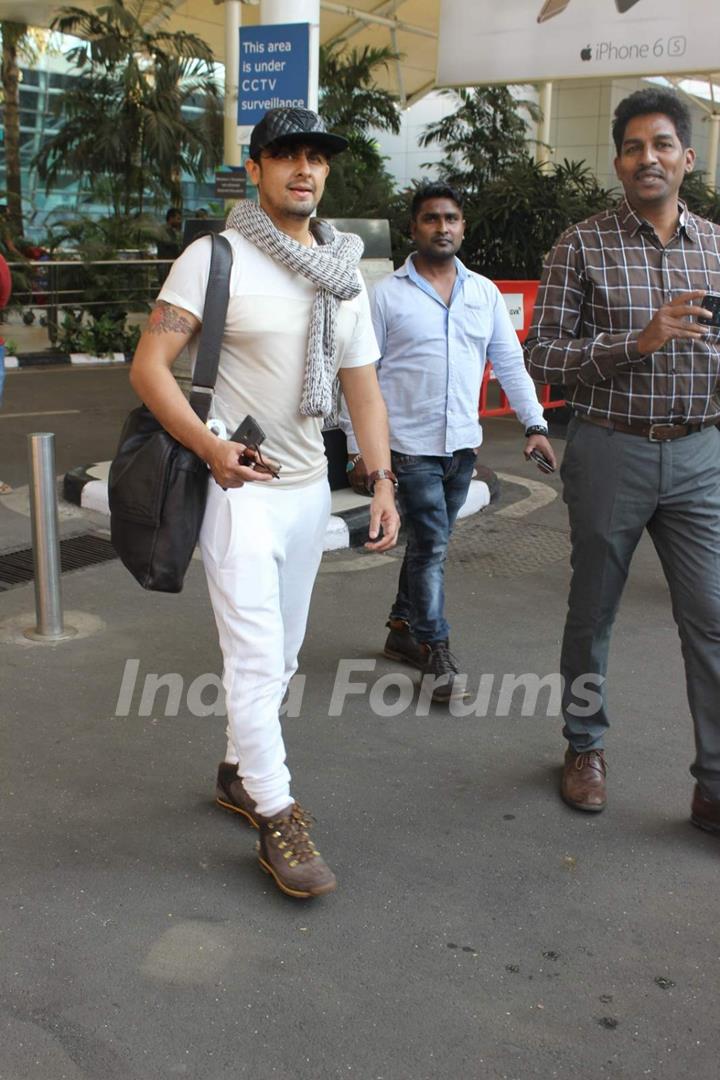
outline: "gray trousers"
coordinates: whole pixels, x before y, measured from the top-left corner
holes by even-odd
[[[686,673],[687,693],[695,730],[696,758],[691,771],[708,797],[720,800],[720,432],[714,427],[670,442],[658,443],[575,419],[571,420],[561,472],[571,531],[573,569],[562,649],[564,735],[576,752],[602,747],[608,724],[604,688],[591,709],[583,689],[588,674],[606,675],[610,635],[633,553],[646,526],[658,553],[670,590],[674,618],[679,630]]]

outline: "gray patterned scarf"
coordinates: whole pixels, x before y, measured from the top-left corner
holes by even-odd
[[[267,214],[252,200],[240,200],[227,218],[227,228],[236,228],[242,236],[267,255],[311,281],[317,288],[311,312],[304,383],[300,409],[302,415],[331,417],[335,410],[334,390],[336,354],[336,329],[338,308],[341,300],[349,300],[357,296],[361,290],[358,274],[358,264],[363,252],[363,241],[353,233],[341,233],[325,222],[313,218],[310,228],[320,246],[307,248],[276,228]]]

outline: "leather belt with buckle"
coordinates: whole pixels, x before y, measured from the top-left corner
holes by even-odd
[[[647,438],[650,442],[660,442],[669,441],[696,433],[716,423],[714,421],[706,423],[648,423],[638,422],[628,423],[591,415],[577,413],[579,420],[626,434]]]

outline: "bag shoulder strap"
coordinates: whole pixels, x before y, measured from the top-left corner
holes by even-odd
[[[218,234],[211,234],[212,252],[197,355],[190,398],[190,404],[201,420],[206,421],[209,414],[213,391],[217,375],[221,346],[224,333],[229,296],[230,278],[233,260],[233,251],[228,239]]]

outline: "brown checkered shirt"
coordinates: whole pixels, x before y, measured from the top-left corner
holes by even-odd
[[[651,225],[639,217],[625,200],[618,208],[600,213],[566,230],[552,251],[545,266],[525,348],[528,370],[536,382],[565,385],[567,399],[577,412],[628,422],[672,423],[710,421],[720,417],[720,336],[713,330],[705,340],[672,340],[654,354],[640,354],[636,340],[658,308],[681,292],[700,289],[720,293],[720,227],[690,213],[682,203],[678,231],[664,248]]]

